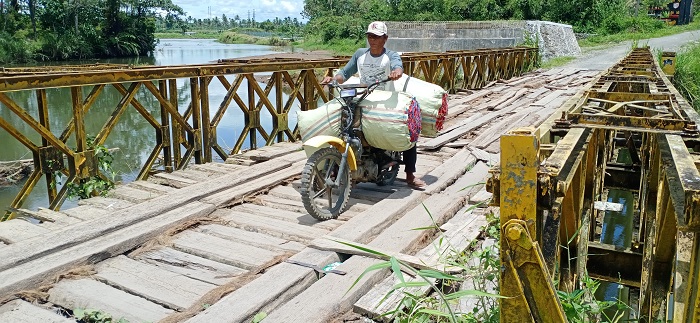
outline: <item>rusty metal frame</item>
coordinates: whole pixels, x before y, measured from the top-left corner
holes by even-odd
[[[239,152],[247,140],[251,149],[285,140],[294,141],[299,137],[298,130],[289,124],[289,114],[296,103],[303,110],[314,109],[320,100],[326,102],[332,97],[319,82],[320,77],[345,64],[347,56],[319,60],[259,59],[241,59],[221,60],[217,63],[181,66],[152,66],[98,65],[37,68],[5,68],[0,75],[0,104],[8,109],[36,133],[31,135],[24,134],[6,120],[0,118],[0,126],[33,153],[35,169],[10,207],[19,208],[42,176],[46,175],[47,187],[51,209],[58,210],[66,197],[67,184],[58,193],[54,173],[60,172],[68,176],[67,183],[75,182],[90,176],[102,176],[96,167],[94,152],[89,147],[103,144],[114,130],[124,112],[133,107],[154,129],[156,141],[137,178],[146,179],[160,155],[164,158],[162,170],[168,172],[185,168],[190,162],[201,163],[212,162],[215,154],[222,159]],[[536,62],[537,49],[524,47],[493,50],[459,51],[444,53],[406,53],[403,58],[406,73],[441,85],[450,91],[477,88],[497,79],[511,77],[524,72]],[[89,142],[84,123],[85,115],[108,86],[114,87],[122,96],[95,137],[94,142]],[[54,135],[49,128],[51,102],[47,101],[46,90],[52,88],[71,92],[73,116],[60,136]],[[244,113],[245,127],[236,140],[232,151],[228,152],[218,144],[217,128],[231,105],[235,105]],[[36,118],[11,98],[10,92],[36,91],[40,117]],[[208,92],[212,82],[221,83],[227,92],[221,102],[212,102]],[[263,88],[255,79],[255,73],[272,73],[269,81]],[[265,129],[261,121],[263,110],[270,114],[273,129]],[[189,93],[178,93],[177,79],[189,82]],[[178,101],[178,96],[189,96],[189,101],[183,106]],[[239,90],[247,91],[248,99],[246,103],[238,94]],[[71,136],[75,138],[76,148],[70,147],[66,144]],[[42,143],[35,143],[29,138],[38,134]],[[7,220],[14,215],[8,211],[0,220]],[[290,89],[288,98],[284,100],[284,86]],[[146,100],[158,103],[154,108],[146,104]],[[87,96],[82,92],[85,87],[91,89]],[[464,78],[461,83],[455,81],[461,74]],[[258,135],[264,139],[264,143],[258,143]]]
[[[580,287],[577,279],[583,275],[640,288],[639,310],[645,320],[665,319],[672,310],[674,322],[698,322],[700,318],[700,163],[697,124],[700,120],[696,111],[683,99],[664,74],[648,48],[637,49],[562,106],[558,113],[540,127],[535,146],[546,145],[531,167],[523,167],[525,163],[506,164],[513,154],[521,154],[533,143],[522,143],[513,147],[503,147],[503,142],[509,142],[508,136],[502,137],[502,169],[495,169],[488,185],[501,209],[501,220],[517,219],[533,221],[537,224],[533,239],[539,243],[544,265],[543,271],[565,292]],[[619,147],[631,149],[635,165],[625,172],[639,177],[635,190],[638,194],[635,208],[639,213],[639,229],[636,242],[628,249],[620,249],[591,240],[596,219],[601,211],[594,208],[593,203],[601,198],[605,186],[621,183],[604,170],[608,167],[618,167],[611,159]],[[527,174],[537,171],[536,198],[507,190],[512,174]],[[514,297],[508,300],[509,310],[502,312],[501,321],[521,321],[527,307],[532,309],[533,300]],[[522,278],[511,275],[501,282],[501,287],[523,285]],[[517,204],[509,203],[509,194],[528,197]],[[544,293],[547,286],[540,283],[524,287]],[[562,260],[564,252],[570,252],[576,261]],[[532,273],[526,280],[535,281],[540,277]],[[537,210],[534,220],[530,214],[533,207]],[[509,261],[505,252],[501,263]],[[523,205],[528,205],[528,212],[524,212]],[[504,228],[502,238],[509,234]],[[532,159],[520,156],[521,161]]]

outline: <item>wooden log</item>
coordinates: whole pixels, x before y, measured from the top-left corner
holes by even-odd
[[[69,309],[83,308],[98,309],[102,312],[111,315],[115,320],[124,319],[133,322],[156,322],[170,314],[172,310],[163,307],[147,300],[120,290],[111,287],[103,283],[90,279],[81,279],[79,280],[63,280],[55,285],[49,292],[49,301],[53,303]]]
[[[473,166],[476,161],[476,159],[469,150],[464,149],[460,151],[451,158],[447,160],[441,165],[430,172],[430,174],[423,177],[423,179],[428,184],[424,189],[425,193],[430,194],[434,194],[440,192],[453,183],[458,178],[464,174],[467,170]]]
[[[102,282],[170,309],[181,311],[189,307],[205,294],[216,287],[216,285],[200,281],[151,265],[134,260],[122,255],[101,262],[96,267],[97,273],[94,278]]]
[[[75,321],[62,316],[56,313],[40,307],[19,299],[8,302],[0,307],[0,322],[25,323],[39,322],[54,323],[70,323]]]
[[[176,235],[172,245],[174,249],[226,264],[245,269],[250,270],[268,262],[283,253],[276,252],[224,239],[198,232],[189,230]]]
[[[179,251],[168,247],[164,247],[140,254],[134,257],[136,259],[169,271],[181,274],[187,277],[217,285],[222,285],[228,282],[232,278],[248,272],[243,269]]]
[[[213,206],[197,202],[191,202],[176,209],[110,230],[97,230],[100,234],[96,237],[84,243],[66,244],[62,241],[58,241],[59,250],[54,243],[44,247],[45,253],[37,253],[34,244],[47,245],[45,236],[52,237],[60,233],[68,241],[82,241],[74,236],[85,237],[87,228],[81,232],[75,229],[93,221],[82,222],[41,236],[40,239],[35,238],[10,245],[0,250],[5,255],[0,261],[17,260],[8,264],[0,272],[0,295],[7,295],[43,284],[55,282],[54,277],[60,273],[72,268],[86,264],[96,263],[113,255],[121,254],[130,250],[161,234],[170,228],[191,220],[205,216],[214,210]],[[96,220],[102,222],[122,220],[125,216]],[[15,247],[25,247],[18,250],[27,250],[27,254],[17,254]]]

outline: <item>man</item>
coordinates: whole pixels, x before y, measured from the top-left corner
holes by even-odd
[[[360,82],[364,84],[370,84],[387,79],[396,80],[402,76],[403,71],[401,58],[399,54],[384,47],[388,37],[386,24],[380,21],[376,21],[369,24],[366,34],[369,48],[361,48],[356,51],[346,65],[333,78],[339,83],[343,83],[351,76],[359,72],[360,78]],[[426,183],[420,179],[415,177],[417,152],[415,144],[411,149],[403,152],[407,184],[411,187],[416,188],[424,187]],[[390,91],[394,91],[394,86],[393,82],[387,82],[378,86],[377,89]],[[327,83],[331,81],[331,77],[326,77],[322,82]]]

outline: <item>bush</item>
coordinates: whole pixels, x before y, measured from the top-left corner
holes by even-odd
[[[700,112],[700,44],[696,42],[695,44],[678,53],[676,59],[676,70],[673,82],[679,91],[693,106],[696,110]]]
[[[32,42],[26,39],[26,37],[19,37],[10,35],[6,33],[0,33],[0,63],[24,63],[34,61],[34,47]]]

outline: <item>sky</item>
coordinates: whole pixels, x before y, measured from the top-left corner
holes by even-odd
[[[304,0],[172,0],[173,3],[181,7],[186,13],[185,17],[190,16],[199,19],[219,17],[220,20],[223,13],[227,18],[232,19],[237,15],[242,19],[247,19],[250,11],[250,18],[253,19],[253,10],[255,13],[255,20],[259,22],[267,20],[272,20],[276,17],[282,19],[286,17],[295,18],[303,20],[300,13],[303,9],[304,4]]]

